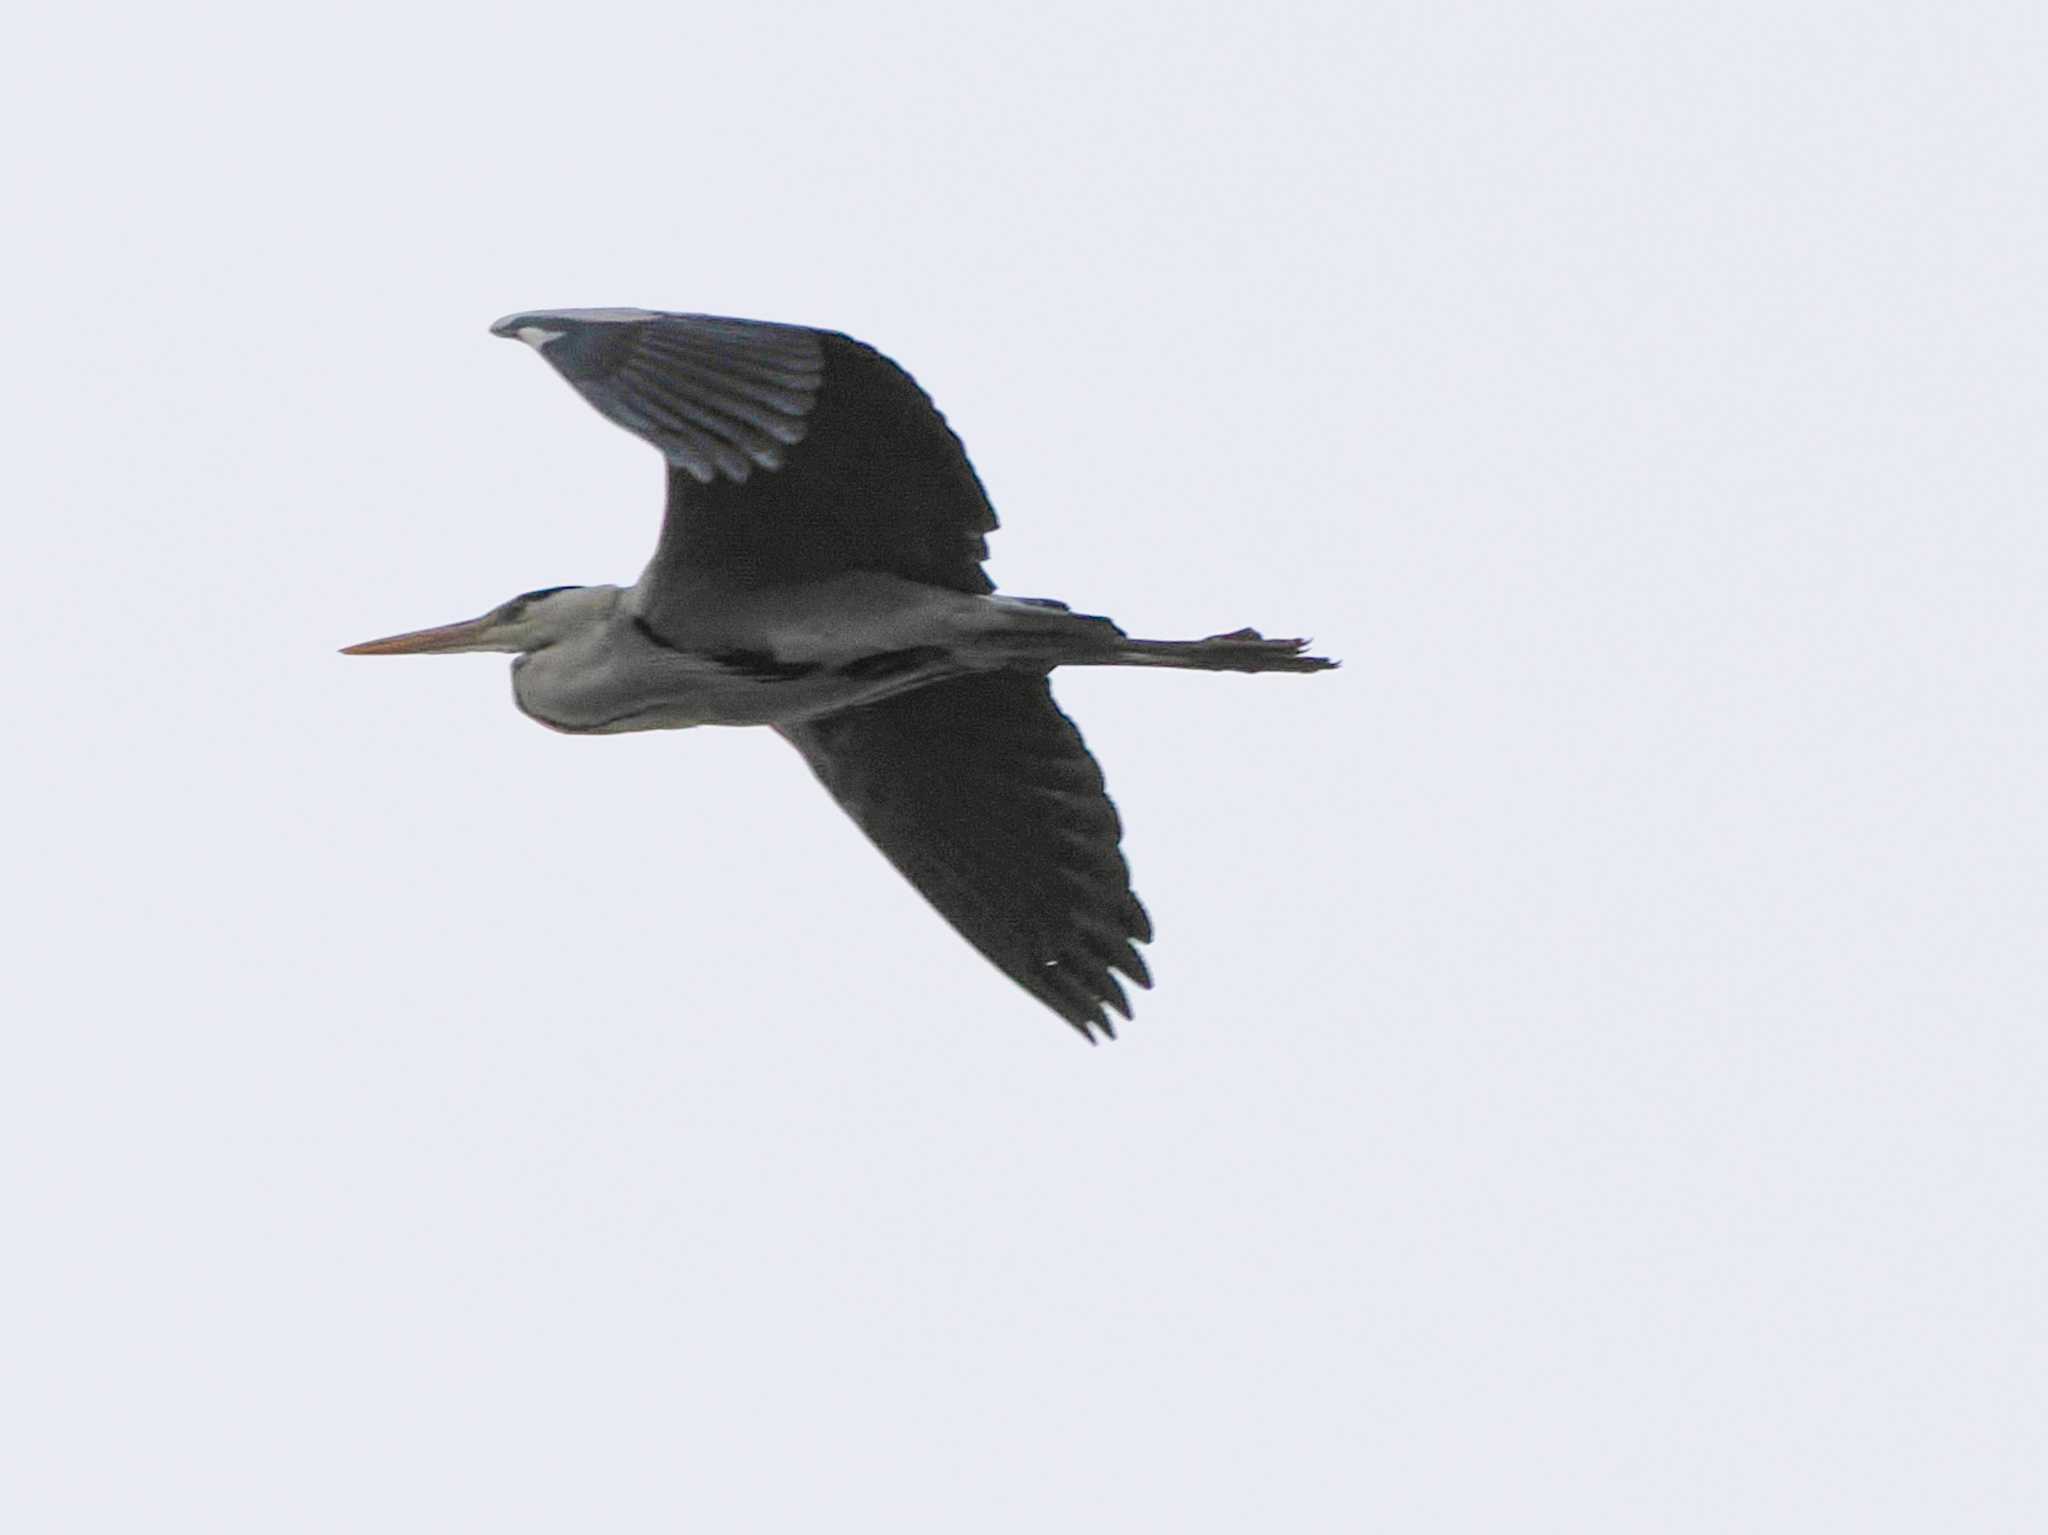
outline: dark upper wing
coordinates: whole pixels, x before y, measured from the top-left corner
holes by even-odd
[[[507,316],[491,329],[528,340],[600,413],[661,449],[669,464],[668,514],[645,588],[650,616],[658,623],[664,596],[696,575],[751,584],[777,584],[870,570],[977,594],[993,589],[980,568],[996,517],[957,437],[911,376],[872,348],[836,332],[726,318],[621,309],[542,311]]]
[[[1076,728],[1056,706],[1044,676],[1000,673],[958,678],[783,730],[836,798],[879,848],[953,926],[1001,969],[1090,1039],[1094,1028],[1115,1034],[1104,1007],[1131,1016],[1116,971],[1149,988],[1150,977],[1133,943],[1150,940],[1150,921],[1134,894],[1119,846],[1120,824],[1095,763]]]

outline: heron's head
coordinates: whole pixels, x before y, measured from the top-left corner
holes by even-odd
[[[351,645],[343,649],[342,654],[365,655],[477,652],[529,653],[540,650],[602,620],[619,593],[616,587],[563,586],[532,591],[513,598],[478,618]]]

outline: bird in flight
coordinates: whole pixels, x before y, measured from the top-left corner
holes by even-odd
[[[346,655],[509,652],[517,707],[551,729],[580,735],[719,724],[771,726],[790,742],[874,844],[955,928],[1001,970],[1091,1041],[1131,1014],[1118,974],[1144,988],[1152,982],[1136,946],[1153,936],[1119,847],[1121,827],[1097,764],[1049,689],[1055,666],[1147,666],[1243,672],[1324,670],[1337,664],[1247,628],[1194,641],[1133,640],[1107,618],[1078,614],[1053,600],[997,596],[982,567],[996,516],[958,438],[914,379],[878,351],[841,333],[783,324],[626,308],[527,311],[497,321],[492,333],[528,343],[604,416],[655,446],[667,461],[667,510],[653,558],[634,586],[556,586],[519,595],[475,619],[348,646]]]

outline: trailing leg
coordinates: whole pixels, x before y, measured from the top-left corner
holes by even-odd
[[[1263,672],[1267,671],[1312,672],[1337,667],[1336,660],[1301,653],[1309,642],[1305,639],[1268,639],[1253,629],[1245,628],[1199,640],[1177,641],[1125,639],[1112,654],[1099,658],[1076,658],[1075,664],[1100,664],[1154,666],[1215,671]]]
[[[1303,654],[1305,639],[1268,639],[1250,627],[1197,640],[1176,641],[1133,639],[1108,618],[1071,612],[1064,605],[1043,599],[977,598],[968,651],[1000,666],[1148,666],[1215,671],[1261,672],[1268,671],[1311,672],[1334,668],[1336,661]]]

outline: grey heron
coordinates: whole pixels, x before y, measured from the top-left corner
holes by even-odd
[[[1131,1014],[1118,974],[1144,988],[1152,982],[1136,946],[1153,937],[1120,849],[1121,827],[1095,760],[1050,693],[1049,671],[1061,665],[1156,666],[1242,672],[1311,672],[1335,666],[1294,639],[1268,639],[1250,628],[1186,642],[1132,639],[1107,618],[1074,613],[1059,601],[998,597],[981,567],[996,516],[959,440],[913,378],[873,348],[835,331],[719,317],[614,308],[524,312],[497,321],[492,333],[528,343],[604,416],[655,446],[667,460],[667,511],[653,558],[634,586],[560,586],[521,594],[474,619],[348,646],[344,654],[511,652],[514,696],[523,713],[560,732],[596,734],[713,724],[770,726],[793,744],[838,803],[943,917],[1000,969],[1091,1041]]]

